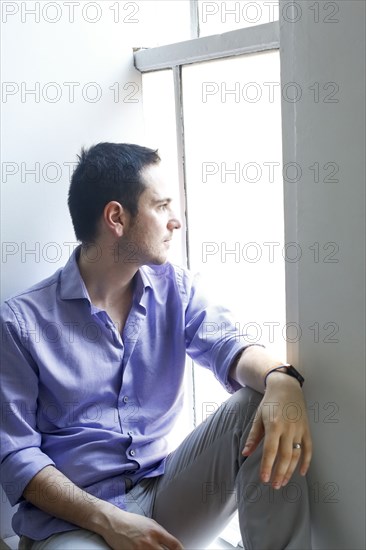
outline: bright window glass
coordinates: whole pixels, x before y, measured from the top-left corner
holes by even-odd
[[[269,51],[183,67],[183,98],[186,158],[187,198],[190,269],[203,273],[207,290],[214,300],[228,306],[234,313],[240,333],[250,332],[253,342],[260,340],[265,344],[272,343],[274,351],[285,359],[285,340],[283,336],[285,324],[284,216],[283,203],[280,94],[278,85],[280,72],[278,51]],[[214,380],[211,374],[200,368],[195,368],[197,422],[205,418],[228,396]]]
[[[254,1],[246,0],[235,1],[231,0],[222,1],[218,0],[214,1],[199,0],[199,10],[200,36],[204,36],[221,33],[233,30],[271,22],[275,21],[279,19],[279,4],[278,0],[258,0]]]

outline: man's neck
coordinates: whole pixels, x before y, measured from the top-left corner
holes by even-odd
[[[132,295],[133,283],[133,279],[139,267],[136,263],[126,263],[118,261],[112,250],[107,247],[103,247],[99,246],[93,247],[93,251],[82,246],[80,250],[78,261],[79,270],[88,291],[92,303],[98,307],[106,309],[126,303]]]

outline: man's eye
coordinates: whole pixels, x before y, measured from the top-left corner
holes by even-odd
[[[159,205],[159,209],[164,210],[166,209],[168,205],[167,204],[166,202],[165,204]]]

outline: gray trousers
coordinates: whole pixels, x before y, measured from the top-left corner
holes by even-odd
[[[215,413],[193,431],[168,458],[164,476],[143,480],[129,491],[127,497],[127,511],[153,518],[169,532],[180,540],[185,548],[195,550],[206,548],[220,533],[238,508],[241,535],[246,550],[311,550],[308,491],[306,480],[296,472],[288,485],[277,491],[259,481],[259,466],[262,454],[262,444],[249,458],[244,458],[241,453],[262,395],[248,388],[243,388],[230,397]],[[19,548],[37,550],[99,550],[109,548],[101,537],[88,531],[78,530],[54,535],[46,540],[35,542],[22,537]]]

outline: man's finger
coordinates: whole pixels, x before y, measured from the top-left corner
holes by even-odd
[[[182,545],[179,540],[174,537],[169,533],[166,530],[162,535],[160,541],[159,541],[163,548],[165,548],[169,550],[184,550],[183,546]]]
[[[280,439],[277,453],[276,462],[272,475],[272,486],[277,489],[281,487],[285,479],[286,475],[288,471],[291,467],[294,460],[294,469],[300,457],[299,451],[293,449],[293,438],[288,436],[283,435]]]
[[[293,474],[300,460],[302,449],[293,448],[292,453],[292,456],[288,467],[286,472],[284,474],[282,479],[281,486],[285,486],[289,481]],[[293,444],[292,444],[292,448],[295,445]]]
[[[263,438],[264,433],[264,429],[261,417],[260,415],[256,415],[255,420],[254,418],[253,424],[246,441],[244,448],[242,452],[243,456],[248,456],[254,452],[260,442]]]
[[[304,476],[307,472],[309,468],[312,457],[312,442],[310,436],[308,436],[303,438],[302,448],[301,461],[300,474]]]
[[[270,479],[274,462],[278,451],[279,443],[279,436],[272,431],[270,434],[267,433],[264,438],[263,454],[261,463],[260,474],[261,478],[263,482],[268,482]]]

